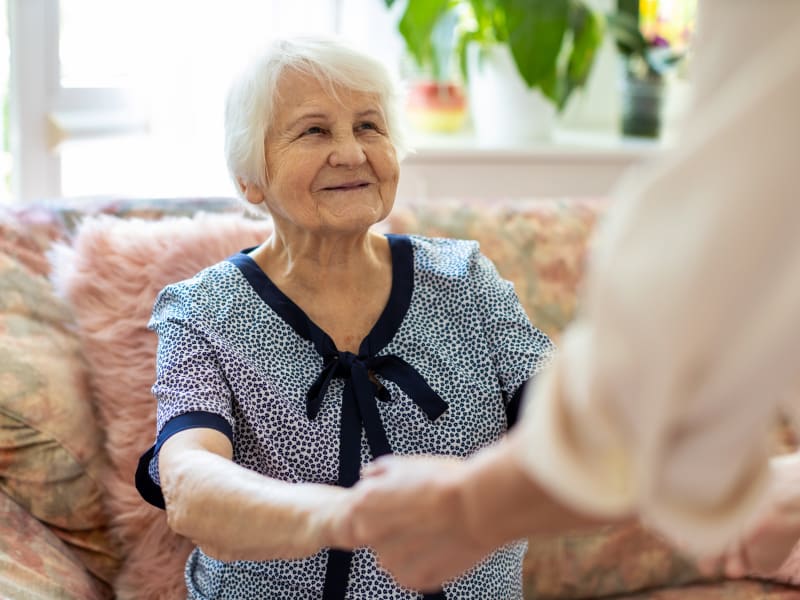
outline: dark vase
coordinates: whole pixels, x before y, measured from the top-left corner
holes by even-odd
[[[622,118],[622,134],[628,136],[658,138],[660,134],[662,118],[661,118],[665,92],[665,86],[663,78],[637,78],[628,74],[623,79]]]

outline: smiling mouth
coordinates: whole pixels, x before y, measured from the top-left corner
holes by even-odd
[[[360,189],[368,187],[371,184],[368,182],[361,181],[355,182],[346,183],[336,186],[330,186],[322,188],[325,191],[347,191]]]

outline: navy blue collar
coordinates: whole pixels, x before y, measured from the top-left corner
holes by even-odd
[[[413,291],[413,250],[410,239],[406,235],[386,234],[390,248],[392,264],[392,283],[389,299],[383,311],[372,329],[362,341],[358,355],[364,357],[373,357],[385,347],[392,339],[401,325],[410,304]],[[338,353],[333,340],[315,323],[289,298],[278,288],[248,253],[253,248],[248,248],[226,259],[240,270],[251,286],[266,303],[301,337],[313,342],[316,349],[321,356],[326,357]]]
[[[305,395],[308,419],[316,418],[330,383],[334,378],[344,378],[340,424],[338,486],[351,487],[359,478],[361,463],[361,438],[362,426],[373,458],[392,452],[380,415],[376,401],[391,402],[391,396],[375,376],[379,375],[397,384],[425,413],[432,422],[447,410],[447,405],[410,364],[395,355],[376,356],[392,339],[401,325],[410,304],[413,288],[413,248],[407,235],[386,235],[390,246],[392,262],[392,284],[388,302],[373,328],[362,341],[358,355],[338,351],[330,337],[272,282],[245,250],[227,259],[238,267],[255,291],[299,336],[313,342],[316,349],[323,358],[323,368]],[[322,600],[344,599],[353,557],[353,552],[329,549]],[[427,599],[443,600],[444,594],[440,592],[423,596]]]

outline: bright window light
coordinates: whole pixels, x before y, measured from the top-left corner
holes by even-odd
[[[109,115],[76,112],[79,118],[96,123],[76,123],[57,147],[61,162],[61,189],[64,196],[188,196],[231,195],[235,192],[224,167],[222,123],[224,96],[230,77],[250,52],[277,35],[336,31],[336,1],[317,0],[225,0],[136,0],[60,0],[60,33],[59,54],[61,87],[92,92],[92,88],[123,87],[130,102],[127,110],[141,116],[131,117],[129,123],[138,124],[127,131],[111,128],[102,136],[102,123],[126,121]],[[91,136],[81,136],[81,130],[92,131]]]

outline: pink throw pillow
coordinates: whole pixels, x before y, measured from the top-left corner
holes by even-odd
[[[106,434],[106,447],[112,466],[107,496],[112,528],[120,540],[124,561],[115,585],[118,598],[155,599],[185,598],[183,570],[192,543],[175,535],[167,526],[164,512],[142,501],[134,486],[134,474],[138,458],[154,441],[156,405],[150,391],[155,375],[156,335],[146,328],[156,296],[163,286],[189,277],[241,249],[262,243],[271,232],[271,221],[258,221],[241,216],[200,214],[192,218],[166,218],[156,221],[100,216],[85,219],[78,228],[72,245],[56,245],[51,255],[55,286],[73,308],[90,373],[90,380],[100,423]]]

